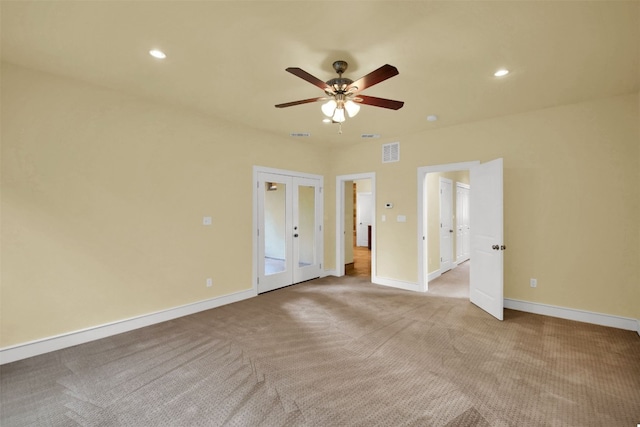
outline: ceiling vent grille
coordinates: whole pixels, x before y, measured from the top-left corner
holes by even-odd
[[[361,137],[364,138],[378,138],[381,136],[378,134],[362,134]]]
[[[395,143],[382,144],[382,163],[398,162],[400,153],[399,142],[393,142]]]
[[[297,133],[290,133],[290,136],[293,137],[310,137],[310,133],[299,132]]]

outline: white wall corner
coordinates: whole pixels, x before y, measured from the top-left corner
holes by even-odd
[[[181,317],[207,310],[257,296],[255,289],[250,289],[234,293],[164,310],[89,328],[16,345],[0,349],[0,365],[93,341]]]
[[[550,305],[532,302],[504,298],[504,308],[526,312],[571,320],[632,331],[636,330],[640,336],[640,320],[613,315]]]

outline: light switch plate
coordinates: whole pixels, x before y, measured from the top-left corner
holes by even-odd
[[[398,215],[397,218],[397,222],[406,222],[406,216],[404,215]]]

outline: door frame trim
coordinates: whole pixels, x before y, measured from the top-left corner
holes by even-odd
[[[259,264],[258,259],[259,255],[258,226],[258,213],[259,205],[258,201],[259,179],[258,177],[260,173],[269,173],[292,177],[297,177],[315,179],[320,180],[320,190],[321,194],[320,198],[321,204],[319,208],[321,214],[319,218],[319,223],[323,230],[319,234],[321,239],[318,243],[318,261],[321,266],[321,276],[324,266],[324,232],[325,228],[324,221],[324,176],[301,172],[254,165],[253,167],[252,192],[253,207],[252,214],[252,287],[256,294],[258,293]]]
[[[336,176],[336,217],[336,235],[335,240],[336,244],[335,251],[335,276],[340,277],[345,275],[344,256],[344,223],[345,219],[344,214],[344,196],[345,198],[344,185],[345,182],[363,179],[371,179],[372,207],[372,223],[371,276],[372,283],[377,280],[376,271],[376,189],[375,172],[366,173],[342,175]]]
[[[417,170],[417,186],[418,190],[417,199],[417,208],[418,228],[417,237],[418,259],[418,290],[422,292],[427,292],[429,279],[428,275],[428,266],[425,262],[428,255],[428,240],[426,235],[427,225],[427,210],[425,205],[427,200],[426,193],[427,189],[425,183],[427,174],[435,172],[449,172],[465,170],[469,170],[474,166],[479,165],[481,161],[471,161],[467,162],[453,163],[419,167]]]

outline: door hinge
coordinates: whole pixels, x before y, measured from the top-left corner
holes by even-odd
[[[257,184],[257,188],[261,187],[260,186],[260,182],[258,180]]]
[[[322,269],[322,265],[320,262],[319,267],[321,269]]]
[[[322,231],[322,225],[319,225],[319,231]]]
[[[319,187],[319,192],[322,193],[323,187]]]
[[[259,276],[257,279],[257,284],[259,284]]]
[[[257,229],[257,235],[260,236],[260,229]]]

